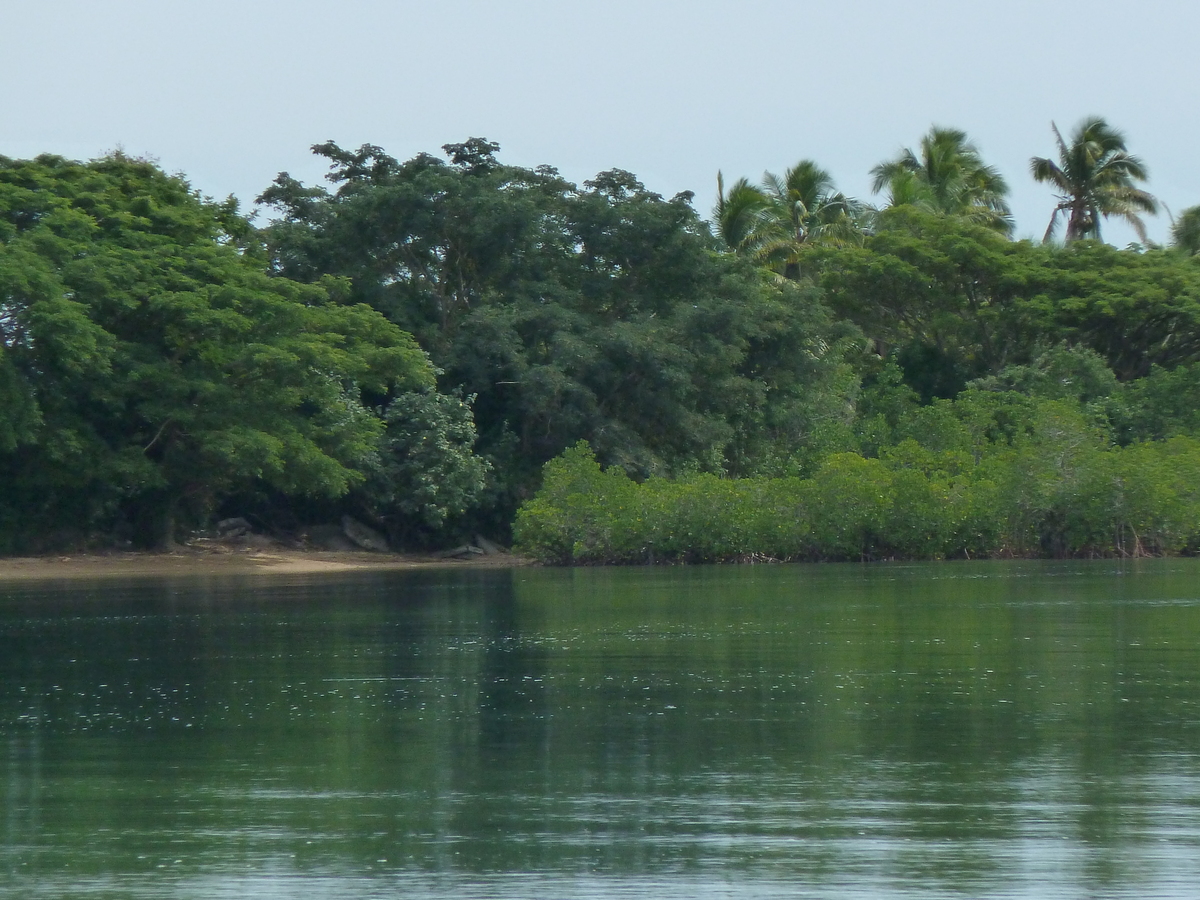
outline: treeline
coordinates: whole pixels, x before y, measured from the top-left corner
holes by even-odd
[[[613,169],[577,186],[546,166],[533,170],[499,164],[492,143],[473,140],[446,148],[449,163],[424,154],[402,163],[369,145],[351,153],[328,143],[315,150],[330,161],[332,191],[304,186],[284,174],[263,196],[280,218],[264,232],[277,274],[309,284],[339,278],[343,302],[368,304],[414,335],[439,371],[439,389],[471,406],[477,438],[473,449],[489,468],[488,482],[457,527],[507,539],[515,511],[538,488],[543,464],[583,438],[608,465],[617,464],[636,478],[701,470],[736,476],[824,451],[820,437],[846,415],[846,399],[859,380],[850,359],[860,351],[863,335],[849,322],[836,320],[813,284],[776,281],[752,261],[726,251],[683,194],[668,200],[648,190],[630,173]]]
[[[664,199],[618,169],[576,186],[551,169],[502,165],[495,144],[477,138],[402,162],[375,148],[314,147],[329,163],[330,188],[305,186],[284,173],[259,198],[277,217],[259,230],[231,202],[213,203],[150,163],[116,154],[85,164],[57,158],[0,162],[0,552],[24,552],[91,543],[164,545],[236,515],[283,536],[348,513],[387,533],[396,547],[436,546],[481,532],[505,542],[522,503],[517,537],[528,550],[555,560],[797,558],[1188,551],[1194,539],[1186,480],[1200,405],[1200,269],[1180,228],[1175,247],[1117,250],[1094,241],[1102,217],[1148,210],[1128,193],[1140,162],[1116,166],[1126,209],[1095,199],[1059,245],[1009,241],[1002,180],[969,173],[983,162],[961,133],[932,133],[921,148],[877,170],[890,204],[879,210],[836,193],[826,174],[807,162],[778,179],[724,189],[710,225],[684,194]],[[805,177],[821,190],[800,196]],[[1122,144],[1104,152],[1128,160]]]
[[[1190,553],[1200,542],[1200,509],[1195,488],[1200,432],[1199,268],[1194,258],[1173,250],[1121,251],[1090,240],[1063,247],[1015,243],[970,222],[899,206],[878,216],[876,230],[857,247],[810,250],[804,257],[823,300],[839,322],[853,322],[866,338],[866,351],[846,356],[859,379],[844,397],[844,417],[829,417],[807,443],[821,453],[795,452],[788,465],[773,459],[739,480],[698,474],[636,483],[577,449],[547,468],[545,487],[517,516],[517,543],[535,557],[562,562],[777,559],[850,559]]]

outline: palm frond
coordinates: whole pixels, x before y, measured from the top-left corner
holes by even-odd
[[[1043,245],[1052,241],[1058,225],[1059,214],[1065,211],[1061,204],[1054,209],[1047,229],[1042,240]]]
[[[1193,206],[1183,211],[1174,222],[1171,230],[1172,238],[1172,245],[1190,255],[1200,254],[1200,206]]]
[[[1060,212],[1068,215],[1066,241],[1088,238],[1100,239],[1101,220],[1113,216],[1126,219],[1145,243],[1145,228],[1138,213],[1157,214],[1158,202],[1152,195],[1136,187],[1134,183],[1147,180],[1147,169],[1140,159],[1127,152],[1124,135],[1099,116],[1089,116],[1074,129],[1069,145],[1055,124],[1051,123],[1058,149],[1058,163],[1039,157],[1031,158],[1030,171],[1036,181],[1051,184],[1058,193],[1058,203],[1052,216],[1046,239],[1051,238]]]
[[[1035,181],[1042,183],[1049,183],[1054,187],[1064,192],[1070,191],[1072,185],[1068,176],[1056,163],[1049,159],[1041,157],[1033,157],[1030,161],[1030,172]]]

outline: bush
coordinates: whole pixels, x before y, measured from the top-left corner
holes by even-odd
[[[932,451],[908,439],[876,459],[848,453],[832,454],[809,480],[795,477],[730,479],[706,474],[683,480],[652,478],[639,485],[618,469],[602,471],[589,447],[582,442],[546,465],[543,489],[518,512],[515,533],[517,551],[550,563],[720,562],[753,559],[803,560],[932,559],[949,557],[1173,554],[1200,546],[1200,440],[1180,436],[1169,441],[1105,448],[1093,440],[1080,420],[1053,406],[1041,409],[1032,435],[980,458],[958,450]]]

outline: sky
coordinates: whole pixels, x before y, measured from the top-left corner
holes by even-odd
[[[349,148],[372,142],[401,160],[475,135],[499,142],[501,161],[524,166],[550,164],[578,183],[610,167],[628,169],[659,194],[695,191],[695,207],[707,218],[715,199],[717,173],[755,180],[809,157],[831,172],[841,191],[870,200],[869,168],[911,146],[933,125],[961,128],[1009,181],[1018,237],[1041,238],[1054,204],[1053,192],[1027,175],[1030,156],[1055,156],[1051,121],[1066,132],[1086,115],[1104,115],[1151,170],[1147,188],[1175,212],[1200,203],[1200,53],[1200,4],[1178,0],[1090,0],[886,0],[746,0],[736,3],[701,0],[432,0],[286,0],[0,0],[0,154],[24,158],[47,152],[87,160],[117,148],[153,158],[215,199],[235,194],[247,210],[281,170],[312,184],[327,170],[308,148],[329,139]],[[1104,239],[1121,247],[1135,237],[1127,225],[1107,224]],[[1171,222],[1164,214],[1147,222],[1151,239],[1166,242]]]

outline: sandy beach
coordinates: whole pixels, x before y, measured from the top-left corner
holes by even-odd
[[[406,554],[306,551],[280,549],[260,550],[241,549],[201,550],[182,548],[172,552],[139,552],[0,558],[0,582],[69,579],[85,580],[137,576],[216,575],[246,575],[265,576],[442,567],[509,567],[527,565],[527,560],[507,554],[475,557],[463,560]]]

